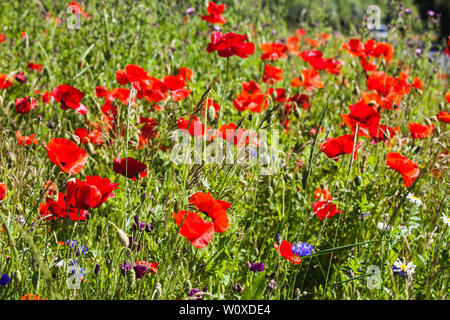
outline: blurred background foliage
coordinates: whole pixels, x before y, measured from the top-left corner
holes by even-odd
[[[331,29],[347,34],[355,34],[358,32],[353,28],[359,28],[358,24],[362,21],[367,12],[367,8],[371,5],[375,5],[379,6],[381,13],[381,24],[385,25],[389,28],[389,24],[393,23],[397,18],[395,10],[399,5],[403,7],[403,13],[408,8],[412,12],[404,15],[412,15],[418,23],[411,26],[417,32],[421,32],[421,25],[428,22],[430,18],[428,11],[431,10],[435,13],[432,19],[436,19],[440,29],[436,31],[439,39],[447,38],[450,33],[450,0],[406,0],[402,1],[382,0],[316,0],[263,0],[264,6],[269,6],[271,10],[278,10],[286,18],[289,28],[295,29],[301,26],[305,23],[312,25],[319,23],[323,24]]]

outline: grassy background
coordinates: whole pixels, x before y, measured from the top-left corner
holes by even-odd
[[[276,115],[270,127],[281,130],[280,147],[284,165],[276,175],[261,176],[259,167],[207,165],[199,166],[174,165],[164,147],[173,148],[170,133],[177,118],[192,110],[211,82],[214,86],[210,96],[223,103],[223,123],[244,121],[244,128],[256,128],[263,116],[257,115],[250,120],[231,106],[242,82],[254,80],[260,83],[264,62],[260,60],[259,43],[279,41],[291,35],[297,26],[289,25],[284,16],[297,13],[284,2],[263,4],[250,1],[227,2],[225,31],[247,34],[256,47],[255,54],[247,59],[231,58],[227,91],[222,86],[226,72],[226,60],[205,51],[212,29],[199,16],[206,13],[204,1],[190,1],[196,13],[185,20],[186,3],[179,1],[81,1],[84,10],[92,14],[92,19],[81,19],[81,30],[69,30],[66,25],[65,1],[0,1],[1,33],[9,38],[0,45],[0,73],[25,71],[29,82],[2,91],[0,105],[0,180],[8,184],[7,197],[0,204],[0,222],[6,229],[0,235],[0,272],[10,274],[12,281],[7,287],[0,287],[0,299],[17,299],[30,292],[49,299],[184,299],[191,288],[208,287],[206,299],[448,299],[448,231],[440,220],[441,211],[448,214],[448,192],[447,159],[437,156],[448,147],[448,128],[433,117],[443,107],[447,83],[438,74],[449,73],[424,56],[416,57],[413,53],[418,46],[427,49],[439,38],[436,26],[430,23],[421,24],[413,16],[391,20],[394,27],[387,40],[395,47],[395,60],[380,68],[392,75],[396,73],[398,63],[409,68],[410,77],[417,76],[424,82],[423,93],[412,89],[397,111],[383,112],[382,123],[401,127],[396,143],[389,147],[365,141],[356,161],[350,163],[350,156],[343,157],[336,163],[319,152],[318,145],[328,137],[349,133],[341,125],[341,114],[348,112],[348,106],[360,100],[359,92],[365,90],[365,78],[358,62],[340,47],[348,38],[343,33],[368,39],[368,32],[357,19],[345,19],[336,24],[327,10],[342,10],[344,16],[359,8],[328,1],[322,9],[314,7],[314,15],[297,25],[305,28],[312,39],[319,32],[331,32],[330,41],[319,49],[326,55],[345,62],[341,76],[320,73],[325,87],[312,95],[310,111],[291,116],[291,131],[286,133]],[[95,97],[95,86],[118,87],[114,73],[128,64],[138,64],[159,79],[183,66],[191,68],[196,76],[188,85],[193,94],[183,102],[165,101],[161,112],[155,112],[149,103],[141,100],[137,108],[119,108],[122,127],[130,126],[130,142],[123,137],[107,138],[112,144],[88,148],[89,161],[77,178],[82,179],[86,175],[99,175],[121,185],[113,198],[92,213],[87,223],[43,223],[37,221],[40,191],[48,179],[53,179],[62,193],[69,177],[59,173],[49,161],[42,143],[25,148],[17,145],[14,132],[19,129],[24,136],[34,133],[43,144],[56,137],[71,138],[75,129],[100,118],[102,101]],[[230,228],[225,234],[216,234],[206,249],[198,250],[178,234],[171,212],[186,208],[189,195],[198,191],[210,192],[214,197],[230,202]],[[14,110],[15,97],[36,96],[34,90],[51,90],[63,82],[87,93],[82,102],[91,110],[85,117],[73,112],[62,112],[57,104],[39,106],[31,114],[19,115]],[[410,191],[421,198],[425,206],[416,207],[407,201],[401,177],[385,165],[385,154],[390,151],[399,152],[418,163],[423,173]],[[294,266],[279,256],[273,246],[277,232],[289,242],[304,241],[314,244],[317,251],[330,250]],[[320,185],[328,185],[343,214],[320,222],[312,213],[313,192]],[[136,214],[156,227],[151,234],[132,234],[141,241],[141,252],[124,250],[109,221],[131,234],[131,225]],[[134,184],[111,171],[113,159],[126,154],[148,164],[148,177]],[[160,263],[158,273],[137,281],[133,287],[120,273],[119,264],[137,259]],[[139,116],[152,117],[158,121],[159,138],[140,151],[136,149],[136,121]],[[284,80],[276,85],[293,94],[297,92],[289,83],[307,65],[298,56],[272,63],[284,69]],[[66,284],[66,269],[55,266],[62,258],[77,260],[86,273],[80,290],[70,290]],[[404,256],[418,266],[412,283],[391,274],[390,269],[395,259]],[[409,139],[408,122],[432,123],[438,128],[430,138],[419,141]],[[381,290],[367,289],[367,268],[375,264],[381,269]],[[71,237],[89,248],[88,255],[77,256],[68,248],[57,245],[57,241],[65,241]],[[310,130],[317,126],[328,100],[329,105],[312,159],[308,162],[313,140]],[[392,218],[392,230],[384,236],[376,227],[387,217]],[[266,263],[263,273],[248,272],[247,261]],[[26,70],[26,64],[31,61],[45,65],[42,74]],[[271,278],[279,284],[275,292],[266,286]],[[240,282],[245,289],[243,296],[232,290]],[[429,173],[436,167],[443,172],[439,179]],[[48,13],[63,20],[60,25],[47,18]],[[295,165],[299,157],[307,164],[299,170]],[[301,184],[309,168],[310,174],[307,186]],[[100,264],[100,274],[94,275],[95,264]],[[364,211],[371,213],[365,220],[359,217]],[[28,39],[20,38],[21,31],[27,31]],[[355,184],[355,177],[361,177],[362,185]],[[22,215],[27,225],[17,222]],[[395,16],[396,6],[388,11]]]

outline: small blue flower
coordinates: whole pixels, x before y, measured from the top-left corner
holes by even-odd
[[[257,150],[255,148],[251,148],[253,149],[250,149],[249,153],[253,158],[257,158],[258,154]]]
[[[78,266],[77,261],[72,261],[70,264],[71,268],[72,266],[71,270],[72,274],[75,274],[77,269],[78,268],[79,268],[79,272],[82,278],[84,275],[84,270],[83,268]]]
[[[1,286],[5,286],[9,284],[10,283],[10,279],[8,275],[6,274],[1,274],[0,272],[0,284]]]
[[[75,251],[77,255],[83,254],[83,255],[87,253],[87,247],[77,243],[77,241],[66,240],[66,245],[70,245]]]
[[[292,252],[298,256],[303,257],[312,254],[314,250],[314,247],[308,243],[304,243],[298,242],[292,245]]]

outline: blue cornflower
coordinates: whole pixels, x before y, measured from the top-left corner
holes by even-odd
[[[83,255],[87,253],[87,247],[77,243],[77,241],[66,240],[66,245],[70,245],[75,251],[77,255],[83,254]]]
[[[70,264],[71,268],[72,266],[71,270],[72,274],[75,274],[77,269],[79,268],[79,272],[82,278],[84,275],[84,270],[83,268],[78,266],[77,261],[72,261]]]
[[[314,247],[308,243],[304,243],[298,242],[292,245],[292,252],[298,256],[303,257],[312,254],[314,250]]]
[[[5,285],[9,284],[10,280],[9,276],[5,273],[6,274],[1,274],[0,272],[0,285],[3,286],[7,286]]]

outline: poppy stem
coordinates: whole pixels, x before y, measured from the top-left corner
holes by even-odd
[[[222,120],[221,114],[222,116],[223,107],[222,105],[224,100],[224,96],[228,86],[229,68],[229,57],[227,57],[226,72],[226,76],[225,81],[222,85],[221,94],[221,99],[219,112],[218,119],[218,127],[220,128]]]

